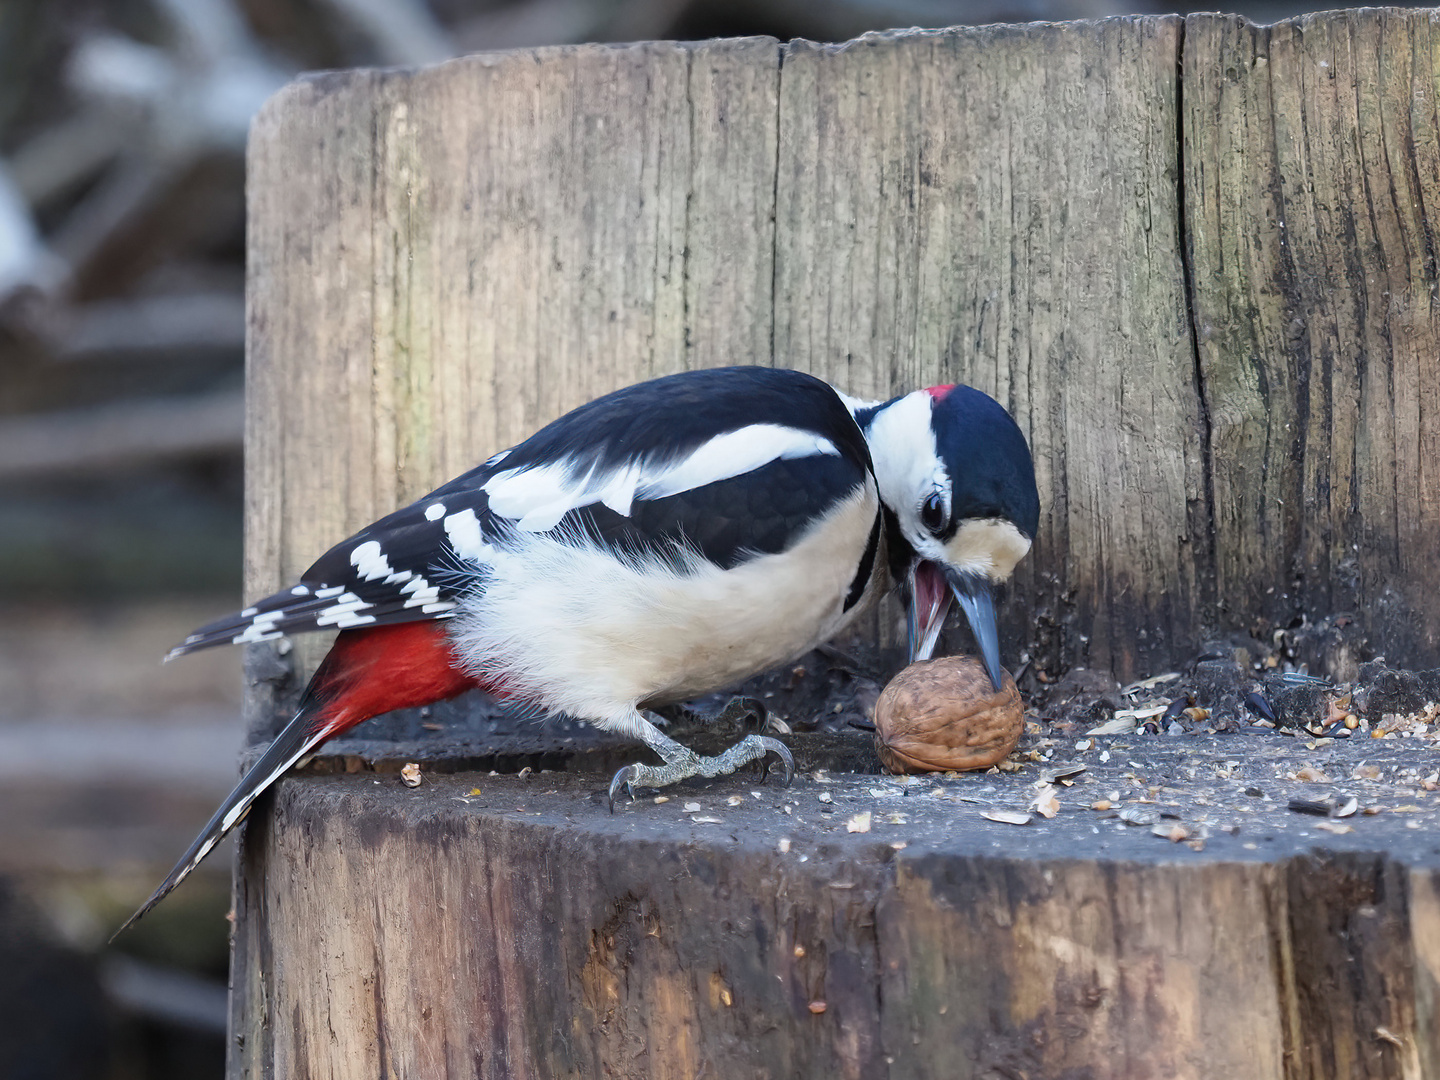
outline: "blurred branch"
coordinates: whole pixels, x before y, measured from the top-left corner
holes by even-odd
[[[456,50],[447,32],[434,17],[428,6],[418,0],[328,0],[329,4],[356,28],[368,37],[382,64],[411,66],[438,62],[456,56]]]
[[[196,397],[124,402],[84,410],[0,419],[0,481],[99,471],[151,462],[240,452],[243,442],[244,412],[243,391],[228,391]]]
[[[93,108],[82,111],[34,136],[11,155],[10,167],[16,186],[31,207],[39,207],[67,193],[112,160],[134,136],[133,123],[127,123],[112,110]]]
[[[108,996],[123,1009],[155,1021],[222,1035],[226,1034],[228,1019],[228,991],[223,983],[184,971],[146,963],[113,953],[106,956],[101,969],[101,982]]]
[[[70,310],[65,316],[69,326],[54,336],[52,351],[55,360],[86,360],[97,356],[208,351],[232,351],[238,354],[243,350],[245,330],[245,296],[235,291],[146,297],[134,300],[97,302]]]
[[[10,172],[0,162],[0,298],[23,286],[46,287],[56,275],[55,260],[40,237],[21,192],[12,180]]]

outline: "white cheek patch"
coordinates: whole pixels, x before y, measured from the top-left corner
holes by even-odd
[[[926,391],[917,391],[882,409],[875,415],[866,433],[881,498],[899,516],[906,535],[924,535],[916,517],[918,505],[930,491],[950,491],[948,472],[939,456],[931,423],[933,400]]]
[[[962,523],[945,547],[945,560],[958,569],[980,574],[997,584],[1009,578],[1018,562],[1028,553],[1032,543],[1012,523],[1001,519],[973,520]]]
[[[831,441],[812,432],[771,424],[756,424],[714,437],[682,459],[661,465],[640,461],[604,471],[593,467],[579,473],[569,460],[497,473],[484,486],[492,513],[514,522],[517,529],[527,532],[546,532],[556,527],[567,512],[599,503],[627,517],[635,501],[665,498],[749,473],[773,461],[821,455],[838,456],[839,451]]]

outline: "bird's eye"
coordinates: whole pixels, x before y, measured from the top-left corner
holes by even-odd
[[[938,492],[933,492],[925,498],[921,508],[921,523],[933,534],[937,534],[942,531],[946,523],[946,517],[943,502]]]

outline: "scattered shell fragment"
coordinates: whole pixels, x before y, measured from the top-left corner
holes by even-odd
[[[1170,821],[1172,822],[1159,822],[1152,826],[1151,831],[1152,835],[1169,840],[1174,844],[1190,838],[1191,834],[1188,828],[1183,823]]]
[[[817,1015],[823,1014],[827,1008],[827,1003],[822,1000],[814,1000],[809,1003],[808,1008],[811,1013]]]
[[[1136,720],[1133,715],[1121,717],[1118,713],[1115,717],[1085,732],[1087,736],[1115,735],[1128,733],[1134,731],[1136,726]]]
[[[420,764],[416,762],[410,762],[403,766],[400,772],[400,777],[405,786],[413,788],[419,786],[422,780]]]
[[[1371,764],[1363,764],[1357,766],[1352,770],[1351,779],[1358,780],[1377,780],[1381,778],[1382,772],[1380,766]]]
[[[728,806],[735,807],[741,805],[743,801],[742,797],[738,795],[730,795],[726,801]]]
[[[700,811],[703,808],[699,802],[686,802],[683,807],[683,811],[686,813],[692,813]]]
[[[1112,803],[1108,800],[1101,799],[1091,804],[1091,809],[1097,811],[1108,811],[1112,809]]]
[[[788,853],[791,849],[791,840],[787,837],[782,837],[777,844],[777,849],[779,853],[784,854]]]
[[[867,833],[871,830],[872,816],[871,811],[863,811],[852,816],[846,823],[846,830],[850,833]]]
[[[1118,817],[1128,825],[1139,826],[1151,826],[1158,823],[1160,816],[1157,810],[1131,805],[1120,809]]]
[[[666,803],[670,801],[670,797],[665,795],[656,795],[653,801],[657,805]]]
[[[712,815],[696,814],[691,817],[691,821],[697,824],[723,824],[723,819]]]
[[[1271,725],[1278,724],[1278,720],[1273,708],[1266,697],[1257,692],[1253,692],[1246,695],[1244,699],[1244,704],[1248,711],[1260,719]]]
[[[1053,784],[1059,781],[1067,780],[1079,775],[1087,770],[1087,766],[1082,763],[1069,763],[1052,766],[1041,770],[1040,776],[1042,780],[1049,784]]]
[[[1029,809],[1047,819],[1053,819],[1059,811],[1060,807],[1055,788],[1048,784],[1044,784],[1036,794]]]
[[[1299,798],[1291,798],[1286,805],[1290,811],[1312,815],[1328,817],[1332,811],[1330,802],[1310,800]]]
[[[1199,722],[1209,719],[1211,714],[1211,710],[1207,708],[1197,707],[1183,709],[1183,713],[1193,722]]]
[[[1030,813],[999,809],[991,809],[981,813],[982,817],[992,821],[1015,825],[1028,825],[1032,819]]]
[[[1352,796],[1342,805],[1336,808],[1333,815],[1337,818],[1343,818],[1351,816],[1355,814],[1358,808],[1358,799]]]
[[[1310,783],[1327,784],[1332,782],[1331,778],[1320,769],[1310,766],[1305,766],[1293,773],[1293,779],[1303,782]]]
[[[1131,683],[1122,689],[1121,694],[1128,696],[1143,690],[1152,690],[1165,683],[1181,678],[1181,672],[1168,672]]]
[[[828,804],[829,803],[833,803],[833,798],[829,791],[821,791],[817,797],[819,802]]]
[[[1353,833],[1354,829],[1352,825],[1337,822],[1325,821],[1316,823],[1316,828],[1333,834],[1340,835]]]
[[[1132,718],[1138,720],[1148,719],[1163,715],[1169,708],[1169,701],[1161,701],[1156,703],[1148,703],[1133,709],[1117,710],[1114,714],[1114,719],[1123,719]]]

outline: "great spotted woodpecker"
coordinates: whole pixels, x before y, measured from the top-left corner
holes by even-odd
[[[664,735],[641,711],[714,691],[802,654],[844,630],[894,582],[907,601],[911,661],[930,657],[953,595],[964,610],[997,690],[1002,679],[991,588],[1008,578],[1037,533],[1038,499],[1029,449],[1017,425],[996,401],[966,386],[935,387],[881,402],[857,402],[803,372],[737,366],[677,374],[630,387],[591,402],[328,551],[290,587],[188,636],[167,659],[213,645],[263,641],[303,631],[338,627],[340,634],[307,687],[297,714],[251,767],[163,883],[126,925],[147,912],[195,867],[276,779],[325,740],[379,713],[436,702],[477,687],[542,710],[568,714],[643,742],[665,762],[620,769],[609,790],[664,786],[693,775],[715,776],[774,753],[790,776],[790,752],[776,739],[751,734],[717,757],[701,757]]]

